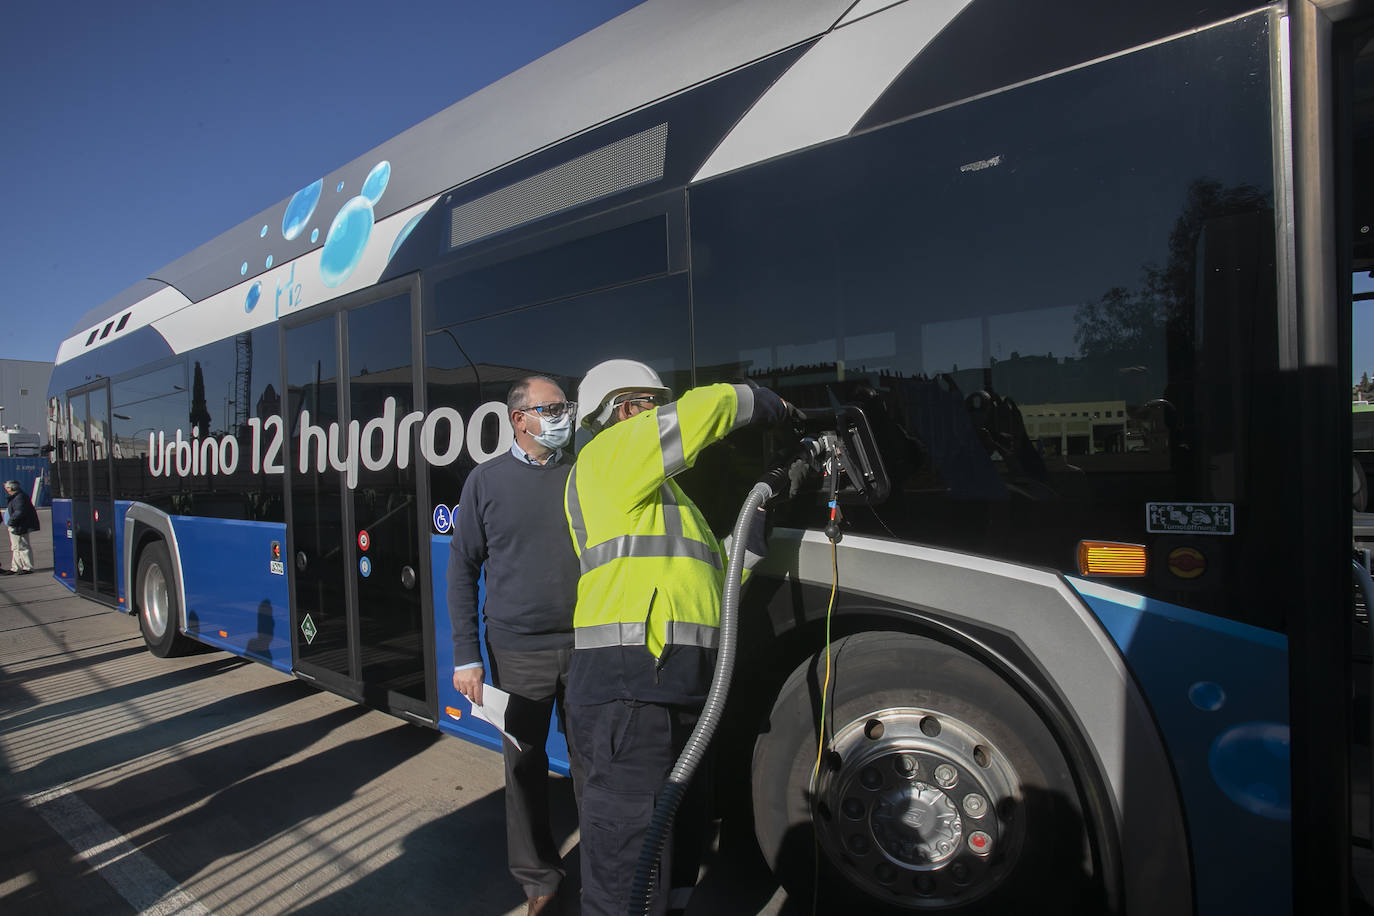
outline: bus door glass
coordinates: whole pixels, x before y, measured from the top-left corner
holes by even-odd
[[[68,394],[71,427],[70,462],[73,498],[72,517],[77,587],[79,593],[111,602],[116,598],[116,553],[113,494],[108,446],[110,425],[108,383],[103,382]]]
[[[359,426],[357,483],[345,490],[351,500],[351,525],[344,534],[358,552],[349,577],[356,586],[364,688],[380,692],[376,700],[390,708],[411,708],[428,716],[426,659],[433,657],[427,649],[421,598],[416,483],[418,425],[411,423],[398,433],[397,424],[414,410],[410,296],[399,296],[345,313],[348,362],[347,401],[351,422]]]
[[[286,461],[289,489],[288,541],[291,558],[294,663],[298,671],[379,708],[431,718],[420,582],[414,463],[418,426],[401,423],[415,405],[409,294],[404,294],[337,312],[284,330],[289,450]]]

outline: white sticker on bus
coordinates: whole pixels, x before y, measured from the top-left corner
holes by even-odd
[[[509,450],[514,436],[503,402],[486,402],[475,409],[466,424],[461,414],[452,407],[438,407],[426,414],[415,410],[398,418],[395,397],[386,398],[381,415],[365,422],[350,421],[345,430],[335,421],[326,427],[313,422],[309,410],[300,411],[297,426],[300,436],[299,473],[341,471],[350,490],[357,486],[360,466],[374,472],[393,466],[404,470],[411,463],[411,431],[417,428],[420,455],[431,466],[447,466],[459,458],[465,446],[475,463],[483,463]],[[202,437],[194,428],[189,439],[179,427],[169,440],[164,430],[149,434],[148,469],[151,476],[196,477],[236,473],[240,460],[237,436]],[[284,474],[282,459],[285,424],[279,415],[265,418],[251,418],[247,422],[251,432],[248,457],[251,473]],[[493,417],[497,424],[496,443],[489,449],[483,446],[483,430]],[[441,452],[439,442],[447,443]],[[441,440],[440,429],[447,435]]]

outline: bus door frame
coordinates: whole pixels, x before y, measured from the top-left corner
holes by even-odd
[[[81,460],[82,469],[78,471],[72,458],[72,473],[85,473],[86,485],[85,512],[78,518],[78,500],[73,497],[72,516],[74,588],[79,595],[113,607],[119,607],[119,545],[115,527],[114,479],[111,442],[104,442],[104,456],[101,463],[107,497],[96,507],[96,464],[92,432],[91,402],[90,395],[96,391],[104,394],[104,430],[111,431],[111,387],[109,378],[102,378],[64,392],[62,407],[66,409],[69,431],[72,419],[71,404],[77,398],[85,399],[82,416],[84,456]],[[99,585],[102,565],[96,535],[96,511],[107,510],[111,535],[111,548],[105,560],[110,564],[111,593],[102,592]],[[81,558],[76,542],[82,535],[83,527],[88,537],[92,567],[90,581],[87,585],[76,567]],[[132,594],[132,583],[125,583],[125,591]],[[72,434],[68,433],[68,449],[70,454]]]
[[[424,667],[425,697],[422,701],[388,690],[382,697],[362,680],[363,667],[358,590],[355,579],[347,574],[345,592],[350,676],[301,659],[300,642],[303,637],[298,619],[296,545],[292,488],[300,472],[293,466],[292,435],[297,418],[284,415],[291,406],[287,380],[290,355],[287,350],[287,333],[318,321],[334,321],[335,356],[339,369],[335,383],[341,410],[348,397],[347,335],[340,327],[340,316],[403,295],[410,296],[411,380],[414,410],[425,411],[422,365],[423,343],[420,274],[414,273],[372,286],[280,319],[278,336],[283,432],[283,494],[290,606],[292,665],[294,674],[346,697],[420,723],[435,725],[438,713],[438,693],[436,687],[431,566],[428,547],[428,474],[424,472],[418,448],[411,451],[416,470],[417,571],[421,614],[420,637]],[[349,531],[354,515],[352,492],[341,484],[341,519],[343,531]],[[357,569],[358,546],[351,537],[343,537],[344,570]]]

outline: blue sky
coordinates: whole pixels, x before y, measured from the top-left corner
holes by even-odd
[[[73,3],[7,5],[0,43],[1,174],[9,175],[0,230],[0,358],[50,361],[82,315],[194,248],[438,111],[635,5],[636,0],[391,0],[387,3],[243,0],[227,3],[79,0]]]

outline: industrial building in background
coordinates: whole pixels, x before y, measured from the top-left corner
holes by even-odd
[[[0,359],[0,456],[37,453],[39,447],[47,443],[47,422],[45,410],[45,396],[53,368],[52,362],[26,360]]]

